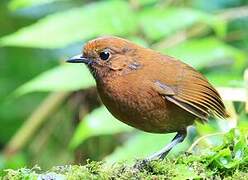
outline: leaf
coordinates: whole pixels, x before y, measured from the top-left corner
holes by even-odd
[[[15,169],[23,167],[27,164],[27,160],[25,155],[23,154],[25,153],[17,153],[10,157],[9,158],[5,157],[1,154],[0,155],[0,169],[4,169],[11,168]]]
[[[207,24],[214,28],[218,33],[218,34],[222,35],[225,33],[226,25],[222,23],[221,22],[220,20],[213,16],[193,9],[181,8],[175,8],[171,7],[166,9],[160,8],[161,9],[156,8],[152,8],[143,10],[140,14],[139,19],[145,35],[150,39],[153,40],[158,40],[164,37],[168,37],[169,35],[174,34],[180,30],[182,30],[186,29],[199,22]]]
[[[95,85],[95,83],[93,79],[85,65],[71,64],[65,64],[67,65],[62,65],[58,67],[56,67],[41,74],[30,81],[24,84],[17,89],[14,93],[16,95],[21,95],[32,92],[39,91],[46,91],[44,92],[51,91],[73,91],[81,89],[84,89]]]
[[[175,133],[169,134],[155,134],[147,133],[139,131],[136,135],[125,142],[123,146],[119,147],[110,155],[105,158],[106,162],[109,163],[113,163],[118,161],[122,161],[124,160],[128,162],[131,162],[137,159],[142,158],[148,157],[150,155],[160,150],[161,149],[168,143],[172,140],[175,135]],[[169,155],[171,154],[175,154],[186,149],[188,147],[188,143],[186,139],[183,143],[179,144],[171,151]]]
[[[157,3],[157,0],[137,0],[136,2],[137,4],[142,6],[149,5]]]
[[[206,74],[205,74],[208,80],[213,83],[213,85],[217,86],[221,86],[244,87],[244,82],[242,73],[237,72],[237,70],[227,71],[227,70],[223,68],[223,70],[219,68],[215,70],[217,71],[212,70]],[[221,75],[221,76],[218,75],[222,74]]]
[[[63,12],[56,13],[48,16],[40,20],[36,23],[29,26],[21,29],[14,33],[6,36],[0,39],[0,45],[5,46],[22,46],[26,47],[47,48],[61,48],[73,43],[92,38],[92,37],[109,34],[122,36],[131,34],[135,32],[137,25],[134,14],[129,7],[127,2],[123,1],[103,1],[105,2],[90,3],[92,4],[78,8],[74,8],[70,10]]]
[[[104,135],[109,134],[114,134],[124,132],[128,132],[134,129],[130,127],[114,118],[108,111],[105,107],[102,106],[92,112],[83,119],[78,126],[72,138],[69,146],[74,149],[75,148],[82,143],[88,138],[94,136]]]
[[[209,37],[211,38],[206,38],[194,40],[190,40],[180,44],[174,47],[166,49],[163,50],[164,53],[177,58],[183,61],[188,64],[189,64],[198,69],[204,68],[213,64],[219,64],[219,61],[223,61],[225,63],[230,63],[230,61],[235,65],[233,66],[238,68],[244,65],[246,56],[243,52],[220,41],[213,37]]]
[[[8,5],[11,10],[16,10],[16,9],[29,7],[39,5],[51,3],[57,1],[66,1],[64,0],[11,0]]]
[[[210,160],[210,163],[216,167],[223,169],[224,168],[228,169],[233,168],[237,168],[242,165],[244,165],[248,163],[248,149],[247,130],[241,131],[238,129],[231,129],[225,136],[223,144],[214,148],[213,149],[212,155],[209,156]]]

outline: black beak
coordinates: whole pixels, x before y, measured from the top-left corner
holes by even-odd
[[[71,63],[82,63],[89,64],[90,62],[90,60],[84,57],[80,54],[80,55],[73,56],[73,57],[67,60],[66,61],[66,62]]]

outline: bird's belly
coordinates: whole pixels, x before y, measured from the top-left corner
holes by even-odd
[[[134,88],[125,91],[122,89],[121,91],[115,90],[111,92],[109,90],[107,91],[99,90],[100,96],[103,102],[107,108],[116,118],[125,123],[131,126],[136,128],[147,132],[160,133],[164,133],[175,132],[179,130],[183,129],[192,124],[195,117],[190,114],[184,110],[178,107],[165,99],[153,90],[146,91],[139,89],[136,93]]]

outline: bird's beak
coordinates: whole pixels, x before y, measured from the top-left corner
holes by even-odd
[[[82,63],[89,64],[90,60],[89,59],[84,57],[80,54],[81,55],[78,55],[74,56],[67,60],[66,61],[66,62],[71,63]]]

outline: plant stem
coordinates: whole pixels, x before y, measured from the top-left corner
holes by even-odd
[[[9,142],[4,149],[4,154],[8,156],[15,154],[23,148],[33,136],[40,126],[45,123],[45,122],[48,118],[61,104],[69,95],[71,93],[67,92],[54,92],[56,93],[51,93],[41,104],[31,115],[24,123],[12,138]]]

